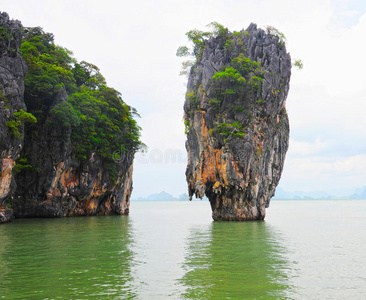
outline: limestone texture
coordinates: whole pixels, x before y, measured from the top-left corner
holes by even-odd
[[[23,142],[23,125],[18,126],[19,135],[14,135],[10,130],[8,126],[8,122],[13,119],[13,114],[21,109],[25,110],[24,98],[24,82],[27,71],[27,66],[18,51],[21,45],[21,31],[22,26],[19,21],[10,20],[7,13],[3,12],[0,15],[0,207],[15,193],[16,185],[12,170],[22,148]]]
[[[3,208],[5,209],[0,209],[0,225],[1,223],[5,223],[12,222],[10,221],[14,218],[14,214],[12,209],[7,209]]]
[[[73,158],[71,139],[71,131],[69,127],[49,126],[40,126],[37,130],[37,137],[26,132],[22,153],[22,157],[27,157],[30,165],[38,166],[36,170],[26,170],[16,175],[17,188],[13,202],[13,206],[15,217],[54,217],[129,214],[129,201],[132,190],[132,183],[133,157],[125,156],[117,165],[117,177],[115,181],[111,180],[101,158],[94,153],[90,153],[89,157],[83,161]],[[62,101],[69,101],[65,90],[55,96],[53,106]],[[52,115],[48,114],[47,119],[52,122]]]
[[[190,198],[194,195],[199,198],[207,196],[211,205],[213,219],[234,221],[263,220],[268,206],[280,179],[289,143],[289,123],[285,105],[288,93],[291,73],[291,58],[279,36],[258,28],[254,23],[245,30],[232,33],[228,31],[208,39],[204,43],[204,48],[190,72],[187,87],[186,100],[184,106],[187,141],[188,161],[186,176]]]
[[[51,217],[129,214],[129,201],[132,190],[133,157],[136,150],[126,149],[127,155],[116,155],[115,168],[113,178],[103,159],[92,151],[83,160],[77,159],[72,150],[70,126],[46,126],[48,121],[55,123],[51,114],[45,110],[45,123],[28,124],[24,125],[22,120],[17,120],[15,113],[21,110],[26,111],[26,105],[24,100],[25,80],[27,73],[27,66],[19,51],[22,41],[22,26],[20,22],[15,20],[10,20],[7,13],[3,12],[0,15],[0,223],[7,222],[13,218],[30,217]],[[48,100],[50,109],[62,101],[68,101],[68,96],[65,89],[61,90]],[[16,130],[10,126],[9,120],[17,125]],[[24,158],[23,165],[19,164],[19,157]]]

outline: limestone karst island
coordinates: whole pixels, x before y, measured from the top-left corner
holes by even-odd
[[[54,44],[53,35],[45,32],[40,28],[23,28],[19,21],[10,20],[8,14],[3,12],[0,16],[0,164],[1,169],[0,192],[1,221],[6,221],[14,217],[51,217],[125,214],[129,213],[129,201],[132,190],[132,177],[133,155],[142,144],[139,138],[140,130],[134,119],[135,111],[123,101],[119,92],[108,86],[96,66],[85,61],[77,62],[70,51]]]
[[[195,195],[201,199],[205,194],[209,199],[215,220],[260,220],[265,218],[265,211],[280,179],[289,142],[289,124],[285,106],[291,72],[291,57],[286,51],[283,35],[272,27],[268,27],[266,32],[252,23],[245,31],[233,32],[216,23],[212,23],[216,30],[213,34],[194,30],[187,33],[194,46],[193,53],[190,53],[187,47],[179,47],[177,54],[186,56],[193,55],[192,66],[190,70],[184,107],[184,114],[187,137],[188,164],[186,174],[190,197]]]
[[[140,139],[140,129],[135,120],[136,110],[123,101],[120,93],[107,85],[97,66],[84,61],[78,62],[68,49],[55,45],[53,35],[38,27],[31,28],[23,27],[19,21],[11,20],[4,11],[0,17],[0,222],[6,222],[15,217],[53,217],[128,214],[132,187],[133,156],[143,145]],[[212,23],[214,29],[211,33],[193,30],[186,34],[193,43],[193,49],[179,47],[177,55],[191,57],[184,64],[184,71],[189,75],[184,110],[184,120],[187,137],[188,164],[186,174],[190,198],[207,196],[211,203],[213,220],[262,220],[280,179],[289,140],[289,125],[285,105],[291,73],[291,59],[286,49],[282,34],[270,26],[265,32],[252,23],[245,31],[231,32],[220,24]]]

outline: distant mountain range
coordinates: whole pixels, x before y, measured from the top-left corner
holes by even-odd
[[[276,200],[320,200],[343,199],[366,200],[366,186],[356,189],[354,193],[350,195],[346,196],[339,196],[326,192],[322,191],[318,191],[302,192],[303,191],[288,192],[280,187],[276,188],[275,196],[271,199]],[[136,199],[132,199],[131,201],[189,201],[189,196],[186,194],[182,194],[177,198],[170,194],[164,191],[158,193],[152,194],[146,197],[140,197]],[[205,196],[203,200],[208,200]],[[201,200],[197,199],[193,198],[193,200]]]
[[[304,192],[302,191],[288,192],[278,186],[276,189],[275,196],[272,198],[275,200],[320,200],[343,199],[350,199],[359,200],[366,199],[366,187],[359,188],[353,193],[349,195],[340,195],[336,193],[321,191],[314,191]]]
[[[140,197],[136,199],[132,199],[131,201],[187,201],[189,200],[189,196],[186,194],[182,194],[177,198],[176,198],[170,194],[164,191],[162,191],[162,192],[154,194],[152,194],[146,197]]]
[[[360,191],[356,191],[356,193],[352,195],[351,194],[351,199],[362,200],[366,200],[366,187],[363,187]]]

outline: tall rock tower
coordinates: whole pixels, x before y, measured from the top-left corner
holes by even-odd
[[[221,26],[217,34],[205,39],[193,38],[195,45],[194,53],[197,59],[190,71],[184,108],[187,139],[188,162],[186,173],[190,197],[195,196],[201,198],[205,195],[209,198],[212,209],[213,220],[230,220],[234,221],[255,220],[263,220],[268,206],[280,179],[289,142],[289,123],[285,105],[291,73],[291,59],[286,50],[283,35],[273,28],[269,28],[265,31],[257,28],[256,24],[251,24],[247,29],[239,32],[230,32]]]

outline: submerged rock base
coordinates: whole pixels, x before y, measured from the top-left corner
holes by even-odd
[[[0,224],[2,223],[6,223],[11,221],[14,217],[13,210],[9,209],[0,209]]]

